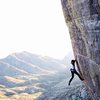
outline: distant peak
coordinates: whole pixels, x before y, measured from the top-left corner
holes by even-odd
[[[21,53],[30,54],[30,53],[26,51],[22,51]]]

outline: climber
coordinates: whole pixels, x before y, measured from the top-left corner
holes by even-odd
[[[76,70],[75,68],[75,64],[76,60],[71,60],[71,64],[73,65],[73,68],[70,69],[72,77],[71,78],[69,81],[68,85],[70,85],[70,84],[74,77],[74,74],[76,74],[80,79],[81,80],[83,81],[84,80]]]

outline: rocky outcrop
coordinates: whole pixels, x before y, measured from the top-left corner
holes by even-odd
[[[84,85],[84,84],[80,82],[78,78],[75,77],[75,79],[72,83],[71,86],[69,86],[65,83],[68,83],[68,80],[65,79],[60,82],[54,86],[49,89],[49,90],[45,92],[38,98],[35,100],[91,100],[90,96],[88,94],[87,90]]]
[[[78,68],[80,72],[83,76],[85,80],[84,81],[84,82],[88,89],[93,100],[100,100],[100,0],[61,0],[63,10],[64,14],[65,20],[69,29],[69,31],[72,43],[74,53],[75,57],[77,60],[79,66],[78,67]]]

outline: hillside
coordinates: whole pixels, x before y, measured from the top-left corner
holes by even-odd
[[[67,70],[69,70],[62,62],[64,61],[60,61],[49,57],[43,57],[39,55],[35,55],[28,52],[23,52],[19,53],[15,53],[10,55],[3,59],[0,59],[0,70],[1,68],[0,75],[0,91],[1,97],[0,95],[0,100],[34,100],[32,99],[41,100],[55,100],[55,98],[59,98],[56,100],[60,100],[60,97],[61,99],[63,95],[65,95],[69,97],[67,94],[68,91],[72,91],[68,94],[72,94],[74,88],[78,87],[78,91],[82,91],[80,90],[84,88],[83,86],[83,82],[82,84],[76,76],[75,79],[72,83],[72,87],[69,87],[68,85],[68,81],[70,78],[70,72]],[[76,85],[77,86],[73,87],[75,83]],[[85,93],[85,97],[87,94],[88,93]],[[83,88],[79,89],[81,87]],[[78,92],[74,93],[77,94],[77,93]],[[52,98],[52,99],[49,98],[53,97]],[[64,100],[66,100],[65,98]]]

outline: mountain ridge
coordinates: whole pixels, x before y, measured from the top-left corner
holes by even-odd
[[[26,52],[22,52],[20,53],[14,53],[10,55],[3,59],[0,59],[0,68],[2,68],[0,78],[0,93],[2,93],[2,95],[0,98],[0,100],[2,99],[5,100],[25,100],[25,99],[29,100],[33,100],[33,98],[36,100],[48,100],[48,98],[53,98],[49,100],[55,100],[56,97],[58,99],[56,100],[60,100],[61,97],[62,99],[64,95],[68,96],[68,98],[74,93],[74,97],[77,98],[75,95],[74,87],[73,87],[75,83],[80,84],[78,87],[77,91],[80,91],[80,94],[83,88],[79,88],[83,86],[82,85],[76,76],[72,83],[72,87],[69,91],[70,87],[68,87],[68,81],[70,78],[70,71],[67,69],[70,67],[66,67],[64,62],[63,64],[63,62],[52,58],[40,56],[41,55],[36,55]],[[64,90],[66,92],[71,91],[68,95],[65,93],[64,94]],[[79,93],[76,93],[79,96],[80,98]],[[87,93],[86,91],[85,96]],[[82,99],[84,97],[83,95]],[[67,99],[63,99],[66,100],[68,100]],[[73,100],[72,98],[71,100]]]

